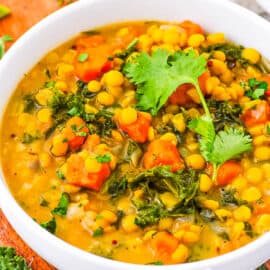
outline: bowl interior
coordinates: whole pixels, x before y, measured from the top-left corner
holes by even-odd
[[[188,19],[197,22],[209,32],[224,32],[227,38],[245,46],[257,48],[265,57],[270,58],[270,25],[265,21],[254,14],[236,5],[224,0],[146,0],[129,1],[125,0],[89,0],[87,1],[80,1],[65,8],[48,17],[33,28],[19,40],[1,61],[0,70],[0,81],[5,83],[1,85],[0,113],[2,116],[6,105],[16,86],[26,72],[30,70],[46,53],[74,36],[80,32],[110,23],[123,21],[142,20],[180,21]],[[51,235],[42,229],[26,215],[14,200],[7,187],[1,172],[0,190],[1,190],[0,202],[4,212],[13,226],[29,245],[41,255],[60,269],[71,270],[78,269],[82,270],[87,269],[95,270],[116,269],[144,270],[151,269],[156,266],[147,266],[129,265],[104,259],[80,250]],[[163,269],[199,269],[204,270],[209,269],[230,270],[243,269],[253,269],[269,257],[270,235],[265,235],[253,243],[231,253],[210,260],[177,266],[164,266]],[[256,250],[256,256],[250,256]]]

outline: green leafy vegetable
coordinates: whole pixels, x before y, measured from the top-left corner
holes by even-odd
[[[57,207],[56,208],[52,210],[52,214],[55,214],[60,216],[63,217],[66,215],[68,207],[70,200],[69,194],[64,192],[65,193],[62,193],[60,200]]]
[[[107,154],[103,155],[104,156],[100,155],[96,156],[96,160],[100,163],[107,163],[111,161],[111,156]]]
[[[22,257],[17,255],[15,249],[10,247],[2,247],[4,246],[0,247],[0,269],[3,270],[31,270],[31,269],[27,264],[26,260]]]
[[[230,64],[233,63],[233,67],[236,67],[235,62],[237,61],[242,65],[244,66],[250,63],[245,59],[242,56],[242,52],[244,48],[245,47],[241,46],[225,42],[227,43],[222,43],[211,45],[204,49],[203,51],[210,53],[211,55],[216,51],[222,51],[226,56],[226,60],[229,67],[230,67]]]
[[[36,107],[37,106],[36,101],[33,95],[31,94],[27,94],[23,96],[24,110],[24,112],[30,113],[33,112],[33,111]]]
[[[117,53],[117,57],[123,59],[127,58],[130,54],[136,50],[136,46],[139,41],[139,40],[140,39],[136,38],[130,42],[123,52],[122,52],[118,54]]]
[[[82,63],[88,60],[89,56],[89,54],[87,53],[82,53],[80,54],[79,54],[78,58],[78,62]]]
[[[39,225],[48,231],[53,234],[55,234],[57,225],[56,222],[56,220],[54,216],[50,221],[42,223]]]
[[[256,236],[255,232],[254,232],[252,227],[250,223],[248,222],[244,222],[244,230],[246,234],[252,238]]]
[[[225,189],[221,189],[220,192],[221,196],[220,203],[222,206],[239,206],[247,203],[245,202],[247,201],[243,201],[236,197],[236,189],[232,189],[229,188]]]
[[[0,19],[2,19],[11,14],[11,10],[6,6],[2,5],[0,5]]]
[[[0,38],[0,58],[1,60],[4,55],[5,53],[5,44],[8,42],[12,42],[13,40],[13,38],[9,35],[5,35],[1,37]]]
[[[266,91],[268,90],[268,83],[264,81],[257,81],[256,78],[252,78],[248,80],[248,84],[242,82],[241,85],[245,90],[245,95],[255,100],[258,99],[263,99]]]
[[[93,232],[93,237],[97,237],[103,235],[104,231],[102,227],[101,227],[97,229]]]
[[[61,170],[57,170],[56,173],[57,177],[62,180],[66,179],[65,178],[65,177],[62,171]]]
[[[266,130],[268,135],[270,135],[270,125],[267,125]]]
[[[23,135],[22,142],[24,144],[30,144],[35,141],[40,139],[40,137],[36,135],[32,135],[28,133],[24,133]]]
[[[164,50],[159,49],[151,56],[144,52],[143,52],[138,56],[134,58],[134,61],[127,63],[124,68],[124,73],[131,81],[137,85],[136,97],[138,101],[137,106],[138,110],[149,111],[152,115],[156,115],[159,110],[166,102],[170,96],[177,88],[179,86],[186,83],[191,83],[197,88],[199,88],[198,83],[198,77],[204,73],[206,69],[206,59],[202,56],[197,57],[194,51],[190,51],[187,53],[181,51],[171,54]]]
[[[144,202],[140,200],[134,200],[133,203],[137,210],[137,215],[135,219],[135,224],[141,227],[141,228],[145,228],[147,226],[156,224],[161,219],[167,216],[167,211],[164,205],[159,201],[148,202]]]
[[[216,132],[229,128],[244,129],[243,123],[241,122],[240,117],[242,110],[241,106],[239,104],[231,103],[233,102],[223,101],[209,100],[207,103],[210,112],[212,116],[215,129]]]
[[[160,265],[158,266],[164,265],[164,263],[160,261],[154,261],[156,262],[151,262],[146,265]]]

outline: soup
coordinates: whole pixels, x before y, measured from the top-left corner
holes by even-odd
[[[222,33],[207,34],[198,24],[189,21],[179,23],[157,22],[134,22],[112,25],[86,32],[46,55],[21,81],[7,107],[1,127],[1,155],[3,170],[11,192],[24,210],[45,229],[71,244],[95,254],[116,260],[141,264],[174,264],[200,260],[220,255],[236,249],[252,241],[270,229],[270,128],[269,87],[270,79],[264,61],[259,52],[251,48],[244,48],[227,41]]]

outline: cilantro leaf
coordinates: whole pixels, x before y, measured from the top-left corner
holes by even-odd
[[[212,153],[211,153],[209,161],[210,161],[218,165],[220,165],[229,160],[239,157],[239,155],[245,152],[250,151],[252,147],[251,144],[252,140],[250,136],[249,135],[245,135],[242,131],[235,129],[231,129],[231,128],[225,131],[220,131],[215,138],[213,149]]]
[[[152,115],[156,115],[159,110],[166,102],[172,93],[181,85],[189,82],[198,88],[198,77],[204,73],[206,69],[206,59],[202,56],[197,57],[194,51],[190,51],[187,53],[182,51],[171,54],[164,50],[158,49],[151,56],[144,52],[143,52],[138,56],[134,58],[134,61],[127,63],[124,67],[124,73],[131,81],[137,85],[136,98],[138,100],[137,107],[140,110],[145,111],[149,111]]]
[[[268,83],[264,81],[257,81],[256,78],[252,78],[248,80],[248,85],[245,85],[247,84],[243,82],[242,81],[241,86],[246,90],[245,95],[255,100],[264,98],[264,95],[265,93],[268,89]]]
[[[107,154],[103,155],[104,156],[100,155],[96,156],[96,160],[100,163],[106,163],[111,161],[111,156]]]
[[[66,215],[69,202],[70,202],[70,199],[69,194],[65,193],[62,193],[60,200],[57,207],[53,209],[51,213],[54,214],[56,214],[62,217],[64,217]]]
[[[215,138],[215,129],[211,117],[205,115],[199,118],[195,118],[190,121],[188,125],[189,128],[193,130],[200,135],[201,135],[201,139],[199,141],[200,150],[203,156],[206,160],[210,160],[213,149]]]

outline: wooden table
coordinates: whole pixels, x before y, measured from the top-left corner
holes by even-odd
[[[10,34],[15,40],[23,33],[33,25],[43,18],[45,17],[59,8],[58,0],[1,0],[1,4],[8,6],[12,11],[12,15],[0,21],[0,36],[6,34]],[[29,248],[17,234],[9,224],[7,220],[0,209],[0,245],[11,246],[15,248],[20,255],[24,256],[33,270],[54,270],[55,268],[51,266]],[[270,261],[267,265],[268,269],[270,270]]]

